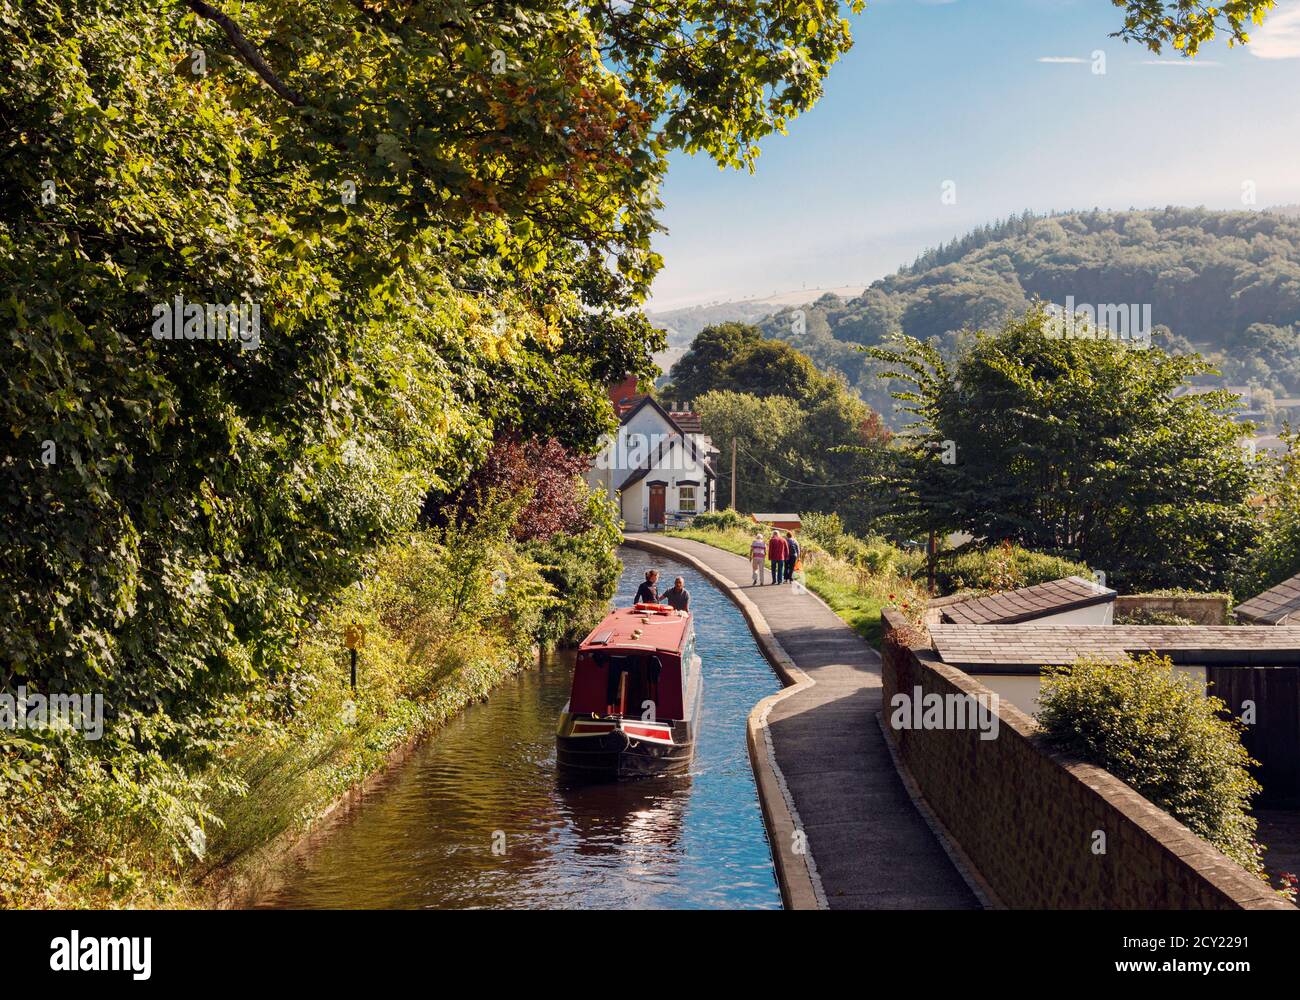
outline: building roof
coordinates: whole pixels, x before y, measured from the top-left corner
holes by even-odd
[[[1127,655],[1154,652],[1181,664],[1275,665],[1300,663],[1300,626],[1281,626],[1268,629],[1218,626],[1016,625],[935,624],[929,628],[934,648],[944,662],[968,671],[988,673],[1036,672],[1043,665],[1068,665],[1083,657],[1111,660]]]
[[[1009,624],[1027,621],[1049,615],[1111,602],[1116,598],[1116,591],[1079,576],[1071,576],[1036,585],[974,598],[944,606],[942,610],[942,621],[955,624]]]
[[[773,522],[790,523],[801,523],[800,515],[796,513],[754,513],[750,515],[755,521],[771,523]]]
[[[1237,606],[1234,611],[1238,617],[1255,623],[1266,625],[1281,625],[1293,622],[1300,625],[1300,573],[1289,579]]]

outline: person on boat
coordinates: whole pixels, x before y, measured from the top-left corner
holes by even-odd
[[[684,578],[680,577],[675,578],[673,587],[664,592],[661,596],[661,600],[678,611],[689,611],[690,592],[684,587]]]
[[[793,578],[796,564],[800,551],[800,547],[790,531],[786,531],[785,536],[785,541],[787,549],[785,563],[784,582],[790,582]]]
[[[766,556],[766,544],[762,538],[761,531],[757,531],[751,544],[751,562],[753,573],[752,585],[761,585],[763,581],[763,573]]]
[[[652,569],[646,571],[645,579],[637,589],[634,604],[659,604],[659,595],[657,589],[658,572]]]
[[[786,551],[786,544],[778,529],[773,528],[771,536],[768,541],[767,547],[773,585],[783,583],[783,575],[785,567]]]

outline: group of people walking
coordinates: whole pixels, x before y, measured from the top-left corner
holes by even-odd
[[[751,561],[753,572],[752,585],[764,584],[763,577],[764,561],[768,562],[770,566],[771,584],[789,583],[793,578],[800,552],[799,544],[790,531],[786,531],[783,538],[779,530],[773,529],[770,537],[765,542],[761,531],[757,532],[751,544]]]

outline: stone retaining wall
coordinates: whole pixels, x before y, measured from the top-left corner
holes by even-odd
[[[906,621],[891,608],[885,612],[885,638],[882,645],[885,730],[897,748],[899,759],[947,834],[959,846],[999,904],[1013,908],[1140,909],[1295,909],[1209,844],[1105,770],[1054,753],[1038,737],[1034,720],[1006,702],[999,703],[997,738],[985,741],[977,729],[894,729],[890,722],[895,694],[965,695],[986,699],[993,693],[964,672],[943,664],[927,646],[906,646],[897,641]],[[1105,853],[1094,852],[1104,836]]]
[[[1115,603],[1114,614],[1119,617],[1141,610],[1170,613],[1189,619],[1193,624],[1215,626],[1228,623],[1229,600],[1226,595],[1215,595],[1176,597],[1137,594],[1117,596]]]

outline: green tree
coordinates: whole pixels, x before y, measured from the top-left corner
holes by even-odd
[[[1247,30],[1251,23],[1261,25],[1270,11],[1276,6],[1275,0],[1228,0],[1216,6],[1209,6],[1194,0],[1112,0],[1115,6],[1124,8],[1125,16],[1121,30],[1115,33],[1118,37],[1139,42],[1158,54],[1166,44],[1186,56],[1195,58],[1201,44],[1214,38],[1221,31],[1228,32],[1230,45],[1247,43],[1250,39]]]
[[[0,57],[0,324],[3,527],[0,531],[0,611],[6,622],[1,683],[104,692],[118,732],[139,740],[144,717],[175,721],[153,728],[167,753],[204,753],[225,729],[212,707],[290,666],[289,649],[314,607],[361,574],[383,541],[413,523],[426,494],[446,495],[466,479],[503,428],[590,449],[610,420],[603,384],[633,371],[648,376],[659,340],[638,310],[660,261],[650,248],[660,183],[670,150],[702,151],[722,164],[753,165],[759,140],[814,103],[827,70],[850,41],[838,4],[680,2],[655,5],[300,0],[245,4],[151,4],[138,0],[0,0],[6,45]],[[260,306],[260,345],[154,338],[155,309],[179,297],[198,308],[195,334],[213,304]]]
[[[1137,350],[1103,339],[1060,339],[1044,334],[1045,313],[1037,309],[994,335],[980,335],[960,360],[948,360],[936,348],[907,337],[894,346],[869,349],[906,388],[895,394],[914,417],[888,480],[899,494],[893,518],[910,531],[961,530],[993,544],[1011,538],[1027,548],[1080,558],[1122,586],[1221,587],[1256,531],[1248,500],[1257,477],[1238,440],[1250,430],[1229,417],[1230,393],[1174,396],[1175,390],[1209,368],[1198,356],[1169,356],[1158,350]]]

